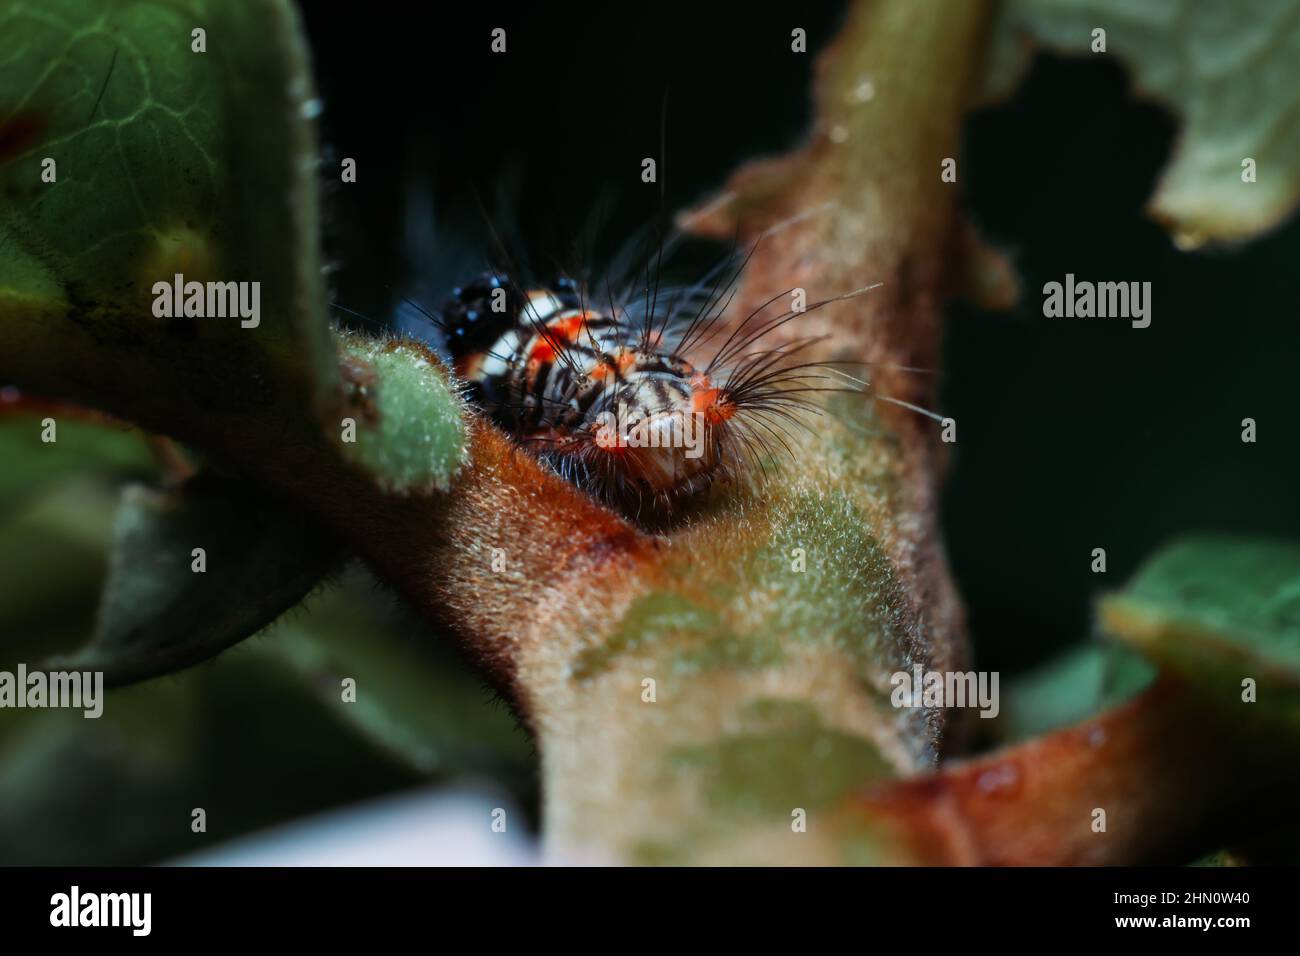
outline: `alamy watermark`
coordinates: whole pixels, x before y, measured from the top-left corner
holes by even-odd
[[[56,927],[128,927],[134,936],[149,936],[151,931],[151,893],[83,893],[78,885],[73,885],[68,893],[56,893],[51,898],[50,925]]]
[[[696,459],[703,455],[707,428],[706,416],[699,412],[675,412],[636,419],[624,403],[620,402],[616,412],[606,411],[596,416],[595,443],[602,448],[686,448],[685,458]]]
[[[185,281],[183,274],[176,273],[171,282],[160,280],[153,285],[152,290],[154,296],[153,315],[159,318],[225,318],[238,317],[242,328],[256,328],[260,323],[260,281],[205,282]]]
[[[1129,318],[1133,328],[1148,328],[1151,323],[1151,282],[1106,282],[1076,281],[1073,273],[1067,273],[1064,283],[1053,281],[1043,285],[1043,316],[1051,318]]]
[[[82,709],[86,719],[97,719],[103,714],[103,671],[54,671],[28,670],[25,664],[19,663],[16,672],[0,671],[0,708],[59,708]]]
[[[999,694],[999,672],[956,672],[924,671],[918,663],[911,672],[898,670],[891,677],[891,704],[897,708],[916,708],[979,707],[981,718],[995,718],[1000,711]]]

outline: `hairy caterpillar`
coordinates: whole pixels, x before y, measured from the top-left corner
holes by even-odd
[[[762,348],[761,338],[803,313],[864,293],[874,286],[795,308],[773,308],[787,293],[778,294],[723,334],[721,319],[731,300],[739,268],[725,281],[713,282],[713,273],[694,286],[658,288],[657,280],[616,295],[610,287],[597,299],[586,285],[564,276],[541,288],[522,288],[500,273],[485,273],[453,291],[438,317],[455,370],[476,405],[557,472],[613,506],[636,516],[672,514],[709,489],[790,450],[789,429],[808,427],[807,415],[819,413],[811,393],[846,389],[824,383],[835,370],[823,363],[799,361],[800,353],[815,340],[799,340],[780,348]]]

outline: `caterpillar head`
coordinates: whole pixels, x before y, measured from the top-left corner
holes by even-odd
[[[579,452],[584,474],[592,480],[593,489],[610,503],[626,509],[670,511],[726,473],[728,427],[736,408],[725,390],[715,387],[707,377],[687,364],[650,351],[629,362],[616,387],[605,390],[571,447]]]

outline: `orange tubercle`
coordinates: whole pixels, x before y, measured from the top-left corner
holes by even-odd
[[[634,350],[621,350],[612,363],[603,359],[592,366],[587,373],[590,377],[597,379],[605,379],[615,372],[622,373],[636,364],[638,356]]]
[[[558,341],[570,343],[575,342],[581,334],[588,317],[586,313],[577,313],[553,321],[547,325],[548,332]]]
[[[712,387],[694,389],[692,396],[692,409],[695,413],[704,415],[707,421],[713,425],[730,419],[736,412],[736,407],[731,401],[725,390]]]
[[[554,320],[545,326],[545,335],[539,335],[529,355],[529,360],[539,363],[556,361],[556,351],[554,343],[562,348],[566,344],[575,343],[581,334],[588,319],[588,313],[577,313],[563,318]]]

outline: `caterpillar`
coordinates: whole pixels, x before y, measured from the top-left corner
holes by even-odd
[[[864,293],[874,286],[774,314],[771,309],[786,293],[774,297],[722,336],[720,319],[730,303],[740,268],[726,281],[712,284],[717,268],[695,286],[663,288],[648,280],[635,296],[607,290],[599,303],[584,284],[562,275],[542,287],[524,288],[500,272],[484,273],[452,291],[437,317],[456,373],[473,404],[565,478],[633,517],[671,515],[702,496],[712,486],[791,451],[790,429],[808,427],[806,416],[820,412],[811,393],[845,389],[824,385],[828,365],[797,360],[814,339],[799,340],[780,348],[762,348],[759,340],[802,313]],[[707,360],[687,357],[712,350]]]

